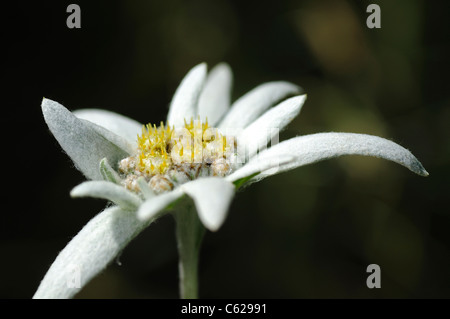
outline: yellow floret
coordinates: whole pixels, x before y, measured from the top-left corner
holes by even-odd
[[[144,176],[151,177],[158,174],[163,175],[173,164],[192,163],[210,163],[215,159],[223,157],[230,147],[227,143],[227,139],[215,128],[209,127],[207,118],[203,124],[199,118],[195,122],[192,117],[189,123],[185,122],[184,127],[180,130],[176,130],[172,127],[161,122],[159,127],[149,124],[142,127],[142,134],[137,137],[138,152],[135,158],[137,171],[141,172]]]
[[[168,124],[166,127],[162,121],[160,127],[153,126],[149,124],[143,126],[141,135],[137,137],[138,150],[137,159],[137,170],[145,175],[150,176],[157,174],[164,174],[171,165],[171,160],[167,152],[167,148],[170,141],[172,130]]]

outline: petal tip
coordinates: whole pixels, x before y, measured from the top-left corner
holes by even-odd
[[[89,182],[85,182],[76,186],[71,190],[69,194],[71,198],[79,198],[86,197],[86,187],[84,184]]]
[[[59,103],[53,100],[44,97],[42,100],[41,105],[42,112],[47,123],[49,124],[48,120],[49,121],[58,121],[58,117],[63,113],[66,113],[63,111],[68,111],[66,108]]]
[[[75,198],[80,197],[79,194],[78,189],[77,191],[77,187],[75,187],[75,188],[71,190],[69,194],[70,194],[70,197]]]
[[[199,216],[200,220],[207,229],[214,232],[218,230],[222,226],[225,221],[232,198],[234,197],[235,189],[234,185],[230,182],[222,178],[216,177],[210,177],[199,179],[182,185],[182,190],[193,199]]]
[[[57,104],[59,103],[55,101],[45,97],[42,98],[41,106],[44,107],[52,106],[53,105]]]
[[[305,103],[305,102],[307,98],[307,94],[301,94],[303,95],[298,95],[291,98],[291,99],[296,101],[300,107],[301,106]]]
[[[271,82],[273,83],[280,86],[280,87],[284,87],[284,88],[288,94],[292,95],[299,94],[303,93],[303,88],[300,86],[294,83],[285,81],[274,81],[276,82]],[[271,83],[270,81],[269,83]]]
[[[300,86],[296,84],[292,83],[289,82],[293,88],[294,93],[297,93],[301,94],[303,92],[303,88]],[[302,94],[305,95],[306,97],[306,94]]]
[[[75,198],[77,198],[86,197],[87,193],[86,192],[86,183],[88,184],[91,182],[84,182],[74,187],[70,192],[70,197]]]
[[[202,62],[198,64],[191,70],[196,70],[197,72],[197,70],[202,73],[207,73],[207,64],[206,62]]]
[[[213,232],[217,232],[220,228],[222,226],[223,222],[219,224],[206,223],[203,219],[202,221],[203,225],[210,231]]]
[[[139,221],[144,222],[146,222],[150,220],[157,215],[160,211],[160,209],[156,210],[152,210],[144,207],[143,206],[142,204],[137,211],[136,213],[136,217]]]
[[[43,98],[41,103],[41,107],[44,114],[51,106],[55,102],[51,100],[44,97]]]
[[[419,175],[424,177],[428,177],[430,175],[426,169],[422,166],[418,172]]]
[[[231,70],[231,69],[230,65],[226,62],[220,62],[218,63],[217,63],[215,67],[218,68],[228,69]]]
[[[429,176],[429,174],[428,172],[423,166],[418,159],[414,157],[415,156],[411,154],[413,158],[412,163],[409,163],[411,164],[407,166],[411,171],[421,176],[425,177]]]
[[[149,219],[149,218],[148,214],[141,209],[139,209],[136,214],[137,219],[141,221],[145,221]]]
[[[231,77],[232,75],[232,70],[229,64],[225,62],[221,62],[217,64],[216,64],[211,71],[212,72],[219,72],[226,75],[226,76]]]

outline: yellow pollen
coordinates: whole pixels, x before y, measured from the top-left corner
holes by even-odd
[[[156,127],[156,125],[146,124],[142,129],[142,134],[137,138],[138,152],[137,156],[138,160],[137,166],[137,170],[146,175],[164,174],[167,168],[172,164],[167,152],[167,148],[170,142],[170,138],[172,130],[169,126],[166,127],[162,121],[160,127]]]
[[[193,118],[188,122],[184,119],[184,127],[181,128],[181,136],[178,131],[161,121],[159,126],[148,124],[143,126],[141,135],[138,135],[137,140],[138,151],[135,158],[136,170],[148,178],[158,174],[163,175],[174,165],[186,163],[211,163],[216,159],[225,157],[225,154],[230,151],[231,147],[229,144],[233,139],[229,139],[230,141],[216,129],[209,126],[206,118],[203,124],[199,117],[195,122]]]

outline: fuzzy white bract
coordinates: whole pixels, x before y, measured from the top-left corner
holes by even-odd
[[[33,298],[70,298],[113,260],[128,243],[153,221],[168,212],[167,208],[186,196],[192,199],[202,224],[211,231],[217,231],[225,221],[230,203],[238,187],[287,170],[337,156],[354,154],[379,157],[396,162],[423,176],[429,175],[418,160],[406,149],[391,141],[375,136],[347,133],[322,133],[296,137],[266,148],[269,141],[298,115],[306,99],[298,86],[285,82],[271,82],[260,85],[230,105],[232,73],[227,64],[221,63],[207,73],[206,64],[197,65],[185,76],[172,99],[166,123],[143,125],[122,115],[99,109],[84,109],[71,112],[57,102],[47,99],[42,100],[42,109],[45,120],[52,133],[79,170],[90,180],[72,189],[71,196],[103,198],[115,204],[97,215],[77,234],[59,254],[42,281]],[[68,286],[69,276],[67,269],[71,265],[77,265],[80,273],[78,287]]]

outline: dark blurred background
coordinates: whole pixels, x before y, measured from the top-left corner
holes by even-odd
[[[114,111],[144,122],[158,123],[165,118],[172,95],[186,72],[195,65],[204,61],[211,67],[222,61],[229,63],[234,72],[233,100],[264,81],[287,80],[303,87],[309,96],[300,116],[282,133],[281,138],[326,131],[341,131],[373,134],[394,140],[412,151],[431,174],[425,179],[394,163],[372,158],[344,157],[304,167],[262,181],[237,194],[225,224],[217,233],[207,233],[202,250],[200,270],[200,298],[450,298],[450,221],[448,204],[450,102],[449,97],[449,22],[446,1],[405,0],[387,1],[340,0],[232,1],[197,0],[193,1],[165,0],[161,1],[77,1],[81,8],[81,29],[67,29],[66,24],[68,1],[39,1],[2,6],[2,50],[6,55],[3,68],[2,161],[4,186],[0,238],[0,298],[30,298],[59,251],[105,205],[105,201],[90,199],[71,199],[68,191],[84,180],[49,132],[41,113],[40,104],[43,96],[56,100],[70,109],[97,107]],[[128,246],[120,257],[121,267],[116,262],[88,285],[77,297],[84,298],[178,298],[177,259],[173,219],[168,215],[148,228]],[[381,6],[381,29],[368,29],[366,7],[373,2]],[[366,267],[373,262],[381,267],[381,289],[368,289]]]

